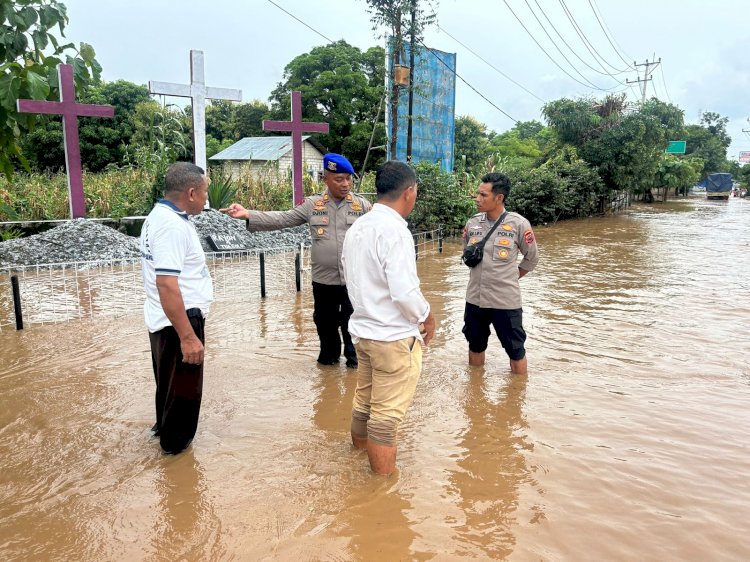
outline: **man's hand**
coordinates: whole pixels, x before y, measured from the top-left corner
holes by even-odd
[[[227,208],[218,209],[220,212],[226,214],[232,218],[241,219],[248,219],[250,215],[249,211],[241,205],[237,203],[233,203]]]
[[[425,346],[427,346],[432,339],[434,335],[436,327],[436,323],[433,315],[431,310],[427,317],[422,324],[420,328],[420,333],[423,339]]]
[[[193,334],[192,337],[189,336],[180,342],[182,355],[184,363],[200,365],[204,361],[204,347],[198,337]]]

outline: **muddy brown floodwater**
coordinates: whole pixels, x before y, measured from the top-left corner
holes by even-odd
[[[153,422],[153,384],[147,335],[139,311],[116,318],[93,318],[0,333],[0,559],[45,561],[396,560],[750,560],[750,439],[750,199],[716,203],[692,199],[635,207],[620,215],[537,227],[542,262],[536,271],[522,280],[529,361],[529,376],[513,377],[498,341],[491,340],[486,367],[469,369],[461,330],[467,269],[459,262],[460,244],[448,242],[442,255],[425,256],[417,262],[424,289],[439,321],[439,330],[427,353],[415,401],[402,425],[397,473],[388,478],[370,476],[365,455],[350,448],[348,428],[355,373],[341,366],[317,367],[311,291],[271,295],[263,302],[218,302],[209,318],[204,401],[197,437],[187,453],[165,457],[148,431]]]

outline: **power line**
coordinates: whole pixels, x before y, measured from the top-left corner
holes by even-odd
[[[436,54],[433,50],[426,47],[421,39],[416,39],[423,47],[434,56],[458,78],[482,98],[515,123],[519,122],[491,101],[461,76]]]
[[[618,49],[613,42],[614,38],[610,39],[611,32],[608,32],[608,28],[603,21],[603,15],[600,20],[600,15],[601,14],[597,13],[598,5],[595,9],[595,0],[592,4],[592,0],[588,0],[594,14],[600,26],[604,32],[605,36],[615,52],[628,67],[632,69],[632,67],[628,61],[624,58],[623,58]]]
[[[303,21],[292,14],[282,7],[277,4],[272,0],[267,0],[268,2],[276,7],[312,31],[327,40],[328,42],[333,43],[335,42]]]
[[[618,79],[599,62],[596,58],[594,59],[604,72],[601,71],[591,66],[583,59],[577,53],[564,38],[541,7],[538,0],[534,0],[540,11],[557,35],[574,55],[586,66],[590,69],[600,74],[606,75],[611,77],[620,83],[622,83],[622,81]],[[619,75],[624,72],[618,72]],[[526,0],[527,6],[529,2]]]
[[[616,71],[621,72],[627,71],[629,69],[618,69],[599,54],[585,35],[573,16],[566,4],[564,0],[559,0],[560,3],[568,19],[571,23],[574,29],[586,47],[595,59],[598,57],[609,66]]]
[[[668,92],[665,78],[663,70],[663,63],[660,67],[660,73],[661,75],[664,88],[667,98],[670,104],[672,103],[671,97],[670,97]]]
[[[444,65],[458,78],[482,98],[515,123],[519,122],[491,101],[461,76],[430,49],[425,46],[423,42],[419,39],[419,43],[441,62]],[[270,3],[291,17],[331,43],[335,42],[324,35],[274,2],[271,0],[266,0]]]
[[[482,57],[447,31],[447,30],[438,24],[437,26],[439,30],[443,32],[460,45],[493,69],[505,78],[543,103],[547,102],[516,81],[504,73]]]
[[[576,82],[587,88],[593,88],[602,91],[608,91],[613,88],[602,88],[595,85],[589,81],[589,84],[585,84],[570,74],[561,66],[555,60],[536,39],[513,10],[508,3],[507,0],[503,0],[506,6],[523,28],[536,44],[545,54],[559,69]]]

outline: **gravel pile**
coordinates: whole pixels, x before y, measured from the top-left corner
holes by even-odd
[[[75,219],[37,235],[0,242],[0,267],[75,262],[103,262],[115,259],[140,257],[138,238],[129,236],[100,223],[83,219]],[[233,219],[214,210],[209,210],[192,218],[205,252],[213,252],[205,237],[210,234],[236,235],[242,242],[245,249],[278,248],[297,248],[301,243],[309,246],[311,242],[309,227],[305,225],[298,227],[270,232],[250,233],[245,230],[245,221]]]
[[[295,248],[302,244],[310,247],[311,241],[310,229],[308,225],[274,231],[251,233],[246,230],[244,220],[235,219],[211,209],[203,212],[192,219],[201,240],[205,252],[215,251],[207,242],[205,237],[212,234],[229,235],[234,235],[241,239],[245,249],[275,248]]]

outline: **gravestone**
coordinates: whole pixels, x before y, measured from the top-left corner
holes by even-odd
[[[245,249],[245,242],[241,235],[232,233],[233,234],[221,233],[215,233],[205,236],[206,240],[214,251],[223,251],[240,250]]]

